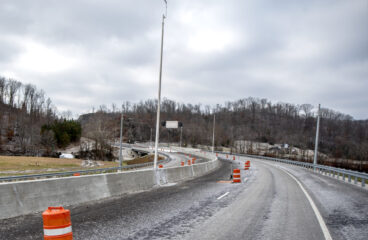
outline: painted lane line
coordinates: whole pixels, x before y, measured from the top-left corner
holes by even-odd
[[[278,168],[288,174],[290,177],[294,179],[302,190],[309,202],[316,216],[321,228],[325,238],[325,240],[332,240],[332,238],[328,229],[323,219],[323,218],[314,202],[308,193],[299,181],[290,173],[286,170],[282,168]]]
[[[224,197],[228,195],[229,193],[230,192],[226,192],[226,193],[217,198],[217,200],[219,200]]]

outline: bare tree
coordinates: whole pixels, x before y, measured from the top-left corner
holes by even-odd
[[[311,117],[312,115],[311,110],[313,109],[313,105],[309,104],[302,104],[301,106],[300,104],[300,108],[304,113],[306,117]]]
[[[9,103],[8,103],[10,106],[14,106],[14,101],[16,92],[18,91],[21,85],[21,83],[15,80],[11,79],[9,79],[8,82],[8,87]]]
[[[7,82],[5,78],[4,77],[0,77],[0,103],[4,103],[5,101],[5,95],[7,86]]]

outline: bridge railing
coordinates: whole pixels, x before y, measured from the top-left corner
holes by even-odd
[[[248,157],[278,162],[284,163],[288,164],[302,167],[313,170],[316,172],[336,178],[340,179],[340,176],[344,182],[345,181],[347,180],[350,184],[353,180],[355,185],[359,183],[357,182],[361,182],[361,187],[365,187],[366,182],[368,182],[368,174],[366,173],[351,170],[322,165],[317,164],[315,165],[312,163],[295,161],[286,159],[282,159],[269,157],[256,155],[240,154],[235,154],[233,153],[232,155]],[[218,152],[219,153],[225,154],[229,154],[230,153]]]

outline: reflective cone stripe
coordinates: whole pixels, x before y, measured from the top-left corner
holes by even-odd
[[[45,239],[53,239],[51,238],[45,238],[48,237],[54,237],[56,236],[61,237],[61,235],[66,235],[63,237],[65,237],[72,233],[72,227],[70,224],[70,226],[63,228],[49,229],[45,229],[44,227],[44,233]]]
[[[61,207],[49,207],[47,210],[42,213],[43,221],[44,235],[44,239],[47,240],[51,239],[66,240],[71,240],[73,239],[72,232],[72,228],[70,216],[70,211]]]
[[[233,183],[241,183],[241,180],[240,169],[234,169],[233,172]]]

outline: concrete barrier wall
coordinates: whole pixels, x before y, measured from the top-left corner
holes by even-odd
[[[93,175],[74,177],[68,177],[55,179],[37,180],[8,183],[0,183],[0,219],[9,218],[45,210],[49,206],[63,206],[74,205],[120,195],[125,193],[129,193],[151,189],[155,186],[164,184],[177,182],[186,180],[204,175],[220,166],[218,159],[213,161],[190,166],[160,169],[156,172],[152,170],[141,170],[128,172]]]

